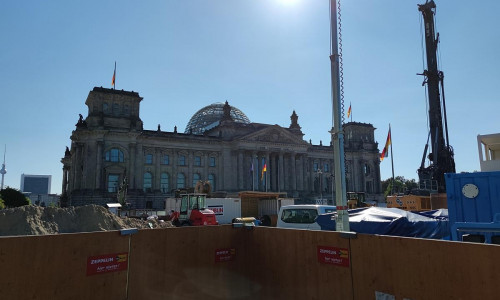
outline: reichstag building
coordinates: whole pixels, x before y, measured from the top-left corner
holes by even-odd
[[[134,92],[96,87],[89,94],[85,103],[88,107],[88,114],[85,118],[81,115],[71,135],[71,147],[67,149],[61,161],[63,165],[62,204],[76,206],[90,204],[103,204],[117,201],[117,193],[126,187],[126,201],[135,209],[163,209],[165,198],[174,196],[175,190],[193,187],[200,181],[209,181],[212,192],[233,196],[242,191],[264,191],[281,193],[285,196],[295,198],[297,203],[313,203],[320,199],[331,201],[335,193],[333,181],[333,148],[330,143],[316,145],[304,140],[297,114],[293,110],[289,127],[251,122],[242,111],[226,102],[210,104],[194,113],[183,132],[161,130],[160,126],[155,130],[145,130],[140,115],[140,102],[144,99]],[[378,144],[374,139],[374,126],[364,123],[350,122],[345,124],[346,184],[348,191],[365,192],[368,200],[382,200]]]

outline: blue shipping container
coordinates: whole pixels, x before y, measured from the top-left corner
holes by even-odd
[[[500,172],[476,172],[474,173],[456,173],[445,174],[448,208],[450,225],[456,222],[473,222],[488,223],[494,221],[494,215],[500,212]]]

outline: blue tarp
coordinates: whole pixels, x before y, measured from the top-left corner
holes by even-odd
[[[444,209],[422,212],[410,212],[396,208],[368,207],[348,210],[350,226],[350,230],[359,233],[412,237],[436,239],[442,239],[450,236],[450,231],[448,215],[448,211]],[[320,226],[322,230],[335,230],[335,220],[336,212],[333,213],[318,215],[316,221]]]

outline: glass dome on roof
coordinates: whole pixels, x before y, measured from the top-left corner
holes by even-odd
[[[205,131],[218,126],[224,114],[224,103],[217,102],[207,106],[199,110],[192,116],[185,129],[185,133],[189,133],[191,129],[193,134],[201,134]],[[242,111],[232,105],[231,108],[230,115],[234,121],[240,123],[248,124],[251,122],[246,115]]]

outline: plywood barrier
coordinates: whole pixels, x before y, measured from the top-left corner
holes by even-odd
[[[119,232],[109,232],[51,235],[41,236],[7,237],[0,238],[0,259],[1,299],[125,299],[126,291],[126,271],[111,272],[95,275],[87,275],[87,261],[89,257],[128,252],[128,237],[120,236]]]
[[[383,236],[369,235],[358,235],[357,239],[351,241],[351,252],[353,271],[354,299],[374,299],[376,291],[395,296],[395,300],[412,299],[498,299],[498,293],[497,289],[500,278],[500,246],[481,244]]]
[[[498,299],[497,287],[500,273],[500,246],[359,234],[355,239],[343,238],[338,232],[297,230],[263,227],[256,227],[251,230],[224,225],[220,226],[192,227],[140,230],[131,236],[121,236],[118,231],[107,232],[0,238],[0,277],[2,281],[2,299],[259,299],[375,299],[377,293],[396,300],[415,299]],[[90,275],[88,260],[106,255],[118,258],[123,253],[128,255],[126,269]]]
[[[253,293],[256,288],[253,282],[245,275],[245,267],[248,263],[247,247],[242,228],[234,229],[229,225],[221,226],[188,227],[148,230],[142,230],[132,238],[130,274],[130,299],[235,299],[244,297]]]
[[[247,263],[251,278],[261,286],[257,299],[352,299],[352,291],[350,266],[341,266],[337,264],[319,262],[318,246],[327,251],[349,250],[349,239],[341,238],[339,233],[322,231],[297,230],[263,227],[259,227],[252,231],[245,233],[251,251]]]
[[[226,226],[196,228],[192,227],[163,230],[143,230],[132,238],[130,277],[130,299],[327,299],[352,299],[350,267],[322,263],[318,261],[318,245],[328,249],[332,247],[348,250],[348,240],[340,238],[338,233],[300,230],[287,230],[263,227],[257,227],[251,230]],[[234,256],[228,261],[218,262],[216,258],[216,250],[234,249]]]

